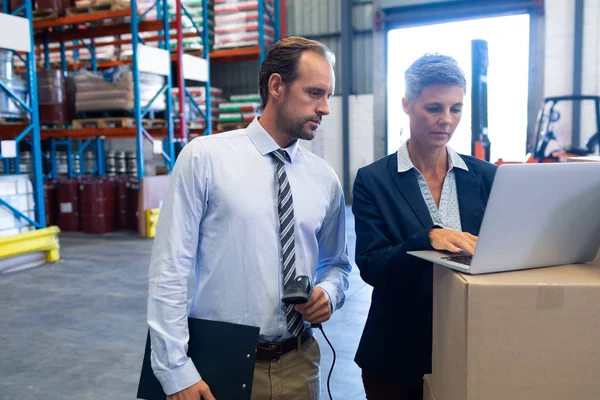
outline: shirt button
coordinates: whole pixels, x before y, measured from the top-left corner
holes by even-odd
[[[250,354],[247,354],[246,358],[247,357],[248,360],[251,356],[250,355]]]
[[[246,384],[242,384],[242,389],[245,390],[246,388]]]

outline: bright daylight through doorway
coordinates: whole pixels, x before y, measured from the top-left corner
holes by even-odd
[[[404,72],[414,60],[426,53],[436,52],[452,56],[457,60],[465,72],[467,80],[467,92],[461,121],[450,143],[451,147],[463,154],[471,154],[471,40],[482,39],[488,42],[489,63],[488,74],[488,125],[491,144],[491,154],[490,161],[495,162],[499,158],[506,160],[522,160],[525,155],[527,119],[529,53],[529,14],[488,18],[392,30],[388,36],[388,154],[394,153],[409,136],[408,118],[402,110],[401,100],[405,93]]]

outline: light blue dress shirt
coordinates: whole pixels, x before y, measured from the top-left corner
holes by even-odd
[[[277,206],[278,186],[275,162],[269,153],[280,148],[255,118],[248,128],[195,139],[184,147],[173,170],[169,189],[162,206],[149,271],[148,321],[151,333],[152,354],[151,361],[154,372],[168,395],[190,386],[201,378],[191,360],[186,356],[188,339],[187,318],[187,277],[194,270],[196,282],[190,313],[191,317],[222,321],[259,327],[261,341],[278,341],[289,337],[282,305],[283,283]],[[299,146],[297,142],[286,149],[291,159],[285,166],[294,200],[296,275],[307,275],[326,293],[333,311],[343,306],[351,266],[348,259],[345,232],[345,204],[340,184],[334,171],[326,162]]]
[[[426,203],[434,225],[461,232],[462,228],[461,224],[456,181],[454,167],[468,171],[468,167],[459,154],[448,146],[446,146],[448,157],[448,171],[444,181],[439,207],[439,209],[435,203],[430,190],[422,174],[413,164],[409,156],[408,147],[408,140],[400,148],[397,153],[398,167],[398,172],[403,172],[414,171],[423,197]]]

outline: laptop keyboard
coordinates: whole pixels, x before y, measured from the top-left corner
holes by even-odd
[[[459,256],[453,256],[441,257],[444,259],[455,262],[470,266],[472,258],[472,256],[468,255],[461,255]]]

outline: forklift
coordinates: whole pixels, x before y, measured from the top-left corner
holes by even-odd
[[[569,157],[594,155],[600,146],[600,96],[582,95],[568,95],[570,96],[549,97],[545,98],[538,113],[536,124],[535,138],[534,142],[536,145],[533,153],[527,154],[523,161],[505,161],[500,159],[495,162],[496,165],[511,163],[542,163],[563,161]],[[488,57],[488,43],[484,40],[472,40],[471,44],[472,64],[472,88],[471,92],[472,112],[471,122],[472,132],[472,142],[471,155],[489,162],[491,143],[488,136],[487,75],[489,62]],[[560,112],[555,108],[559,102],[576,102],[593,101],[595,108],[595,134],[589,139],[584,148],[576,145],[565,146],[560,144],[553,130],[554,124],[560,120]],[[550,146],[556,146],[553,150]]]
[[[568,96],[551,97],[545,98],[538,114],[535,139],[536,147],[533,156],[536,162],[540,163],[545,162],[559,162],[569,157],[594,155],[600,144],[600,96],[582,95],[572,95]],[[593,101],[595,108],[595,132],[586,143],[585,147],[580,147],[572,145],[566,146],[562,146],[554,132],[553,125],[560,120],[560,112],[556,110],[556,105],[560,102],[582,102],[584,101]],[[550,146],[554,143],[558,147],[553,149]]]

